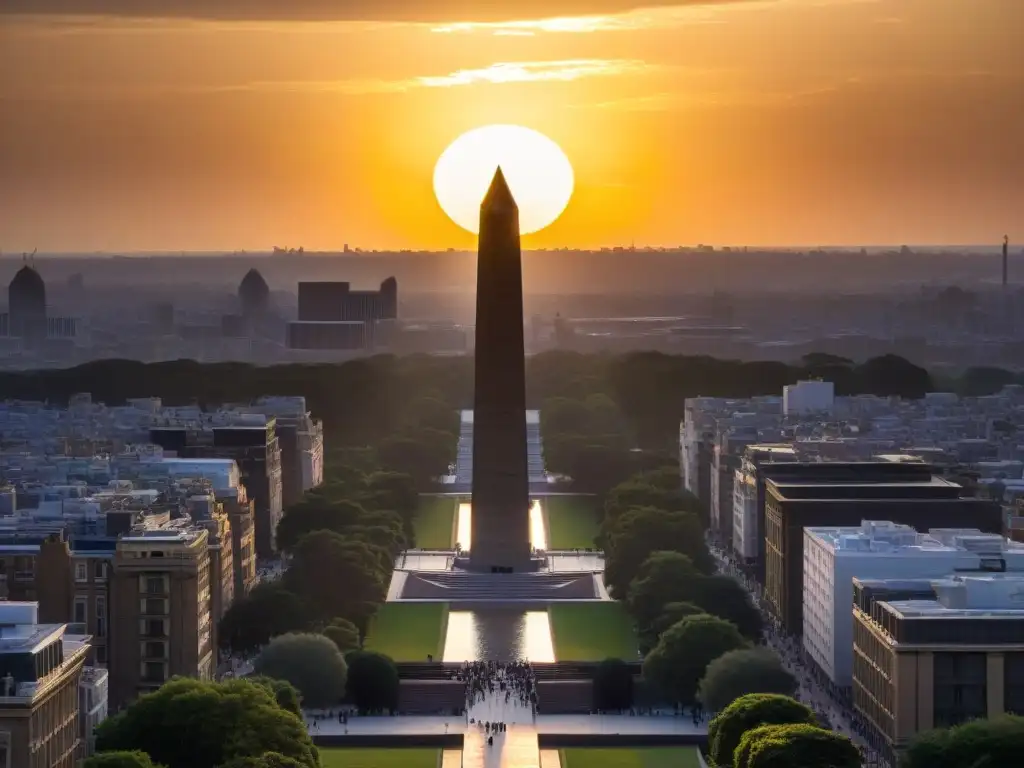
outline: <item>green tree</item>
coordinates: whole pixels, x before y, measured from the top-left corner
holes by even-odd
[[[745,734],[738,749],[735,764],[738,768],[791,768],[795,766],[819,766],[830,768],[861,768],[862,761],[859,750],[847,737],[809,724],[788,724],[763,726]],[[746,753],[746,765],[740,764],[740,753]]]
[[[260,675],[250,675],[245,677],[245,681],[262,686],[270,693],[281,708],[293,713],[301,718],[303,715],[300,702],[299,692],[292,684],[287,681]]]
[[[395,710],[398,706],[399,684],[398,670],[391,658],[383,654],[370,651],[352,651],[345,655],[348,662],[348,682],[347,691],[348,697],[358,708],[361,712],[376,713]]]
[[[804,723],[812,725],[816,723],[814,713],[806,706],[789,697],[772,694],[749,694],[736,699],[718,714],[709,724],[708,737],[710,755],[715,765],[725,768],[734,764],[734,755],[744,734],[760,726]]]
[[[140,697],[126,709],[102,722],[96,729],[97,751],[140,750],[150,755],[153,761],[171,768],[215,768],[234,758],[276,752],[297,760],[303,768],[320,768],[319,757],[301,719],[280,707],[265,687],[239,679],[218,683],[188,679],[173,679],[153,693]]]
[[[255,651],[268,643],[272,637],[290,632],[306,630],[311,624],[311,611],[307,602],[284,587],[280,581],[259,583],[248,595],[236,599],[224,614],[219,625],[219,641],[222,646],[234,653],[243,654]]]
[[[611,526],[620,517],[632,509],[643,507],[651,507],[671,512],[687,512],[697,515],[701,509],[698,498],[679,488],[665,488],[649,482],[645,475],[635,475],[627,481],[616,486],[608,493],[604,504],[606,528]]]
[[[751,693],[769,693],[792,696],[798,688],[798,681],[784,666],[776,653],[765,648],[750,648],[727,652],[709,664],[699,686],[699,698],[706,710],[719,713],[738,698]]]
[[[85,760],[84,768],[162,768],[153,762],[146,752],[137,751],[122,751],[98,753]]]
[[[409,475],[420,489],[430,488],[437,477],[446,474],[453,448],[452,435],[433,429],[425,428],[384,438],[377,446],[377,454],[380,465],[390,470]]]
[[[633,704],[633,672],[629,665],[621,659],[609,658],[601,662],[594,668],[593,683],[594,709],[601,711],[618,711],[630,708]]]
[[[917,736],[901,756],[900,768],[998,768],[1017,764],[1024,753],[1024,716],[1003,715],[989,719],[976,720],[952,728],[930,731]]]
[[[631,510],[619,518],[607,535],[605,542],[605,580],[614,597],[621,599],[627,596],[630,584],[639,572],[641,566],[652,551],[675,551],[689,556],[699,572],[707,573],[713,569],[713,561],[704,542],[702,529],[696,516],[687,513],[666,511],[648,507]]]
[[[224,764],[221,768],[303,768],[302,764],[292,758],[273,752],[268,752],[258,757],[254,756],[241,757],[236,758]]]
[[[383,568],[389,557],[388,553],[359,541],[355,541],[333,532],[319,531],[304,536],[295,547],[290,567],[285,573],[283,581],[285,586],[309,600],[318,616],[325,620],[337,617],[348,619],[363,631],[369,618],[386,597],[386,580],[391,572]]]
[[[345,695],[347,668],[344,658],[333,641],[321,635],[292,633],[275,638],[260,654],[255,661],[254,668],[257,673],[274,679],[287,681],[298,690],[303,702],[307,707],[324,708],[338,704]]]
[[[690,602],[672,602],[665,605],[661,614],[647,627],[639,626],[639,643],[641,652],[646,655],[656,646],[662,634],[672,626],[689,616],[707,613],[704,609]]]
[[[709,613],[733,623],[744,637],[755,642],[760,639],[763,631],[763,620],[760,613],[751,601],[748,593],[736,579],[729,575],[716,575],[700,577],[688,584],[692,591],[685,599],[696,604]]]
[[[277,544],[282,550],[289,552],[293,550],[302,537],[314,531],[324,530],[342,533],[353,525],[359,524],[366,514],[366,510],[357,503],[347,500],[331,500],[319,494],[307,494],[304,498],[285,511],[277,526],[276,538]]]
[[[664,611],[666,604],[685,601],[692,592],[691,582],[700,575],[689,557],[679,552],[667,551],[654,551],[643,561],[629,587],[626,599],[626,605],[641,628],[649,627]]]
[[[716,617],[705,614],[686,618],[663,633],[654,649],[648,654],[643,663],[643,677],[658,687],[673,702],[688,704],[696,700],[699,683],[710,663],[723,654],[747,646],[746,642],[734,625]]]
[[[324,629],[323,635],[328,638],[338,647],[339,651],[344,654],[361,646],[359,629],[348,620],[339,618],[334,620],[329,626]]]

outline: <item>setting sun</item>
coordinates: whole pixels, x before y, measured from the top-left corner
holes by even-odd
[[[522,234],[535,232],[548,226],[560,216],[571,198],[574,185],[574,173],[567,156],[554,141],[533,129],[512,125],[490,125],[467,132],[455,140],[441,155],[434,170],[434,190],[440,206],[453,221],[466,230],[477,234],[479,227],[479,207],[496,169],[500,165],[519,208],[520,226]]]

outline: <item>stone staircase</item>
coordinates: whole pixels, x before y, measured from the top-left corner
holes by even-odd
[[[581,714],[590,714],[593,710],[593,683],[589,680],[538,680],[537,685],[538,711],[544,715]]]
[[[598,599],[592,572],[567,573],[524,573],[502,574],[476,573],[464,571],[413,572],[408,575],[401,594],[401,599],[489,602],[512,601],[524,602],[569,599]]]
[[[461,710],[465,706],[466,687],[464,683],[452,680],[408,680],[400,680],[399,695],[399,711],[405,715],[436,715],[440,714],[453,715]]]

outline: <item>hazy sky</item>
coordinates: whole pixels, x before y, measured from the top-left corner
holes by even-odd
[[[525,241],[534,246],[733,244],[979,243],[1024,235],[1024,0],[736,0],[732,2],[633,2],[622,0],[1,0],[0,5],[0,250],[266,250],[275,244],[315,249],[464,247],[473,242],[440,211],[430,187],[434,162],[449,142],[465,130],[490,123],[518,122],[546,133],[563,147],[575,168],[577,191],[560,221]]]

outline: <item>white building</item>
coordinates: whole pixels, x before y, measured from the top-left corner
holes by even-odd
[[[853,579],[906,579],[944,577],[956,572],[1024,571],[1024,547],[992,534],[984,534],[976,529],[934,529],[922,535],[910,527],[889,522],[864,521],[860,527],[809,527],[804,529],[803,648],[835,685],[846,688],[852,684],[853,639],[852,632]]]
[[[95,728],[108,717],[108,673],[106,669],[95,667],[84,667],[79,685],[79,715],[81,727],[81,734],[85,757],[93,754],[95,746]]]
[[[797,461],[797,454],[791,446],[783,445],[753,445],[746,448],[739,469],[735,470],[733,486],[732,529],[732,547],[737,556],[745,560],[752,560],[758,556],[760,531],[758,511],[763,501],[763,484],[758,481],[758,468],[764,464],[775,463],[792,463]]]
[[[788,385],[783,388],[783,412],[785,416],[795,416],[818,413],[830,413],[834,406],[835,396],[833,383],[819,380],[809,381],[801,381],[793,385]]]

